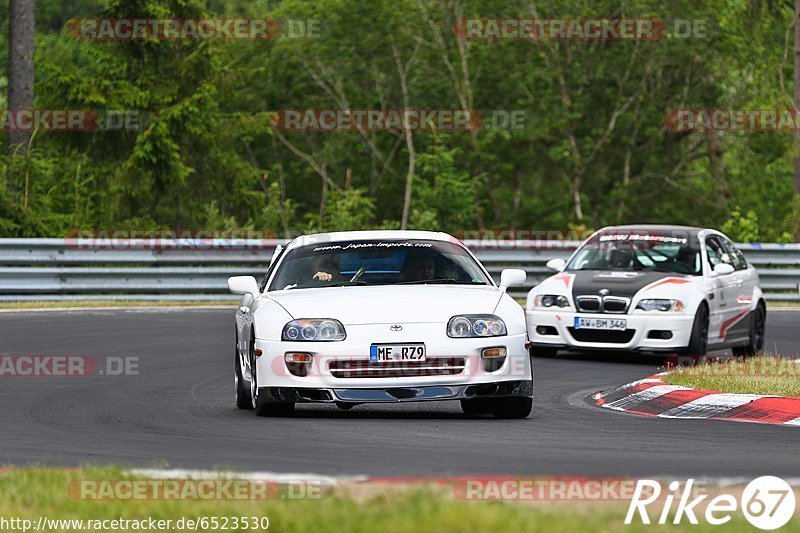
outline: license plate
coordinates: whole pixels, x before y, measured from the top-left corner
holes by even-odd
[[[375,344],[370,346],[370,362],[373,363],[403,361],[425,361],[426,353],[424,344]]]
[[[574,329],[585,329],[608,330],[622,331],[627,329],[627,325],[626,320],[622,319],[590,318],[586,318],[574,317]]]

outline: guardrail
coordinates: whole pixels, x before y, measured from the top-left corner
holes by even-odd
[[[263,276],[276,246],[285,241],[243,240],[117,240],[86,244],[77,239],[0,239],[0,301],[114,299],[137,300],[237,300],[235,296],[227,294],[226,278],[233,275]],[[495,279],[499,280],[500,271],[507,267],[524,268],[528,273],[528,285],[508,291],[520,298],[532,287],[552,273],[545,268],[546,261],[555,257],[567,258],[578,245],[578,241],[465,241]],[[739,244],[740,248],[758,271],[769,302],[800,301],[800,244]]]

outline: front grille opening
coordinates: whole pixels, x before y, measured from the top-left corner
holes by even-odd
[[[572,336],[576,341],[583,342],[608,343],[615,343],[622,344],[630,342],[636,330],[628,329],[621,331],[591,330],[592,329],[575,329],[570,327],[567,328]]]
[[[586,312],[600,312],[600,301],[599,297],[579,297],[576,299],[579,310]]]
[[[603,302],[603,307],[606,312],[611,313],[623,313],[627,310],[628,302],[625,300],[606,297]]]
[[[432,358],[425,361],[404,361],[385,363],[371,363],[366,360],[356,360],[330,361],[329,370],[334,378],[380,378],[455,375],[461,374],[465,368],[465,357],[451,357],[449,358]]]
[[[673,338],[673,333],[668,330],[649,330],[647,337],[649,339],[658,339],[667,340]]]
[[[297,392],[298,396],[303,400],[310,401],[332,401],[333,399],[329,391],[325,390],[313,389],[298,389]]]
[[[474,385],[467,388],[465,392],[465,396],[486,396],[494,394],[498,391],[498,385],[493,383],[491,384],[484,384]]]
[[[552,336],[558,335],[558,333],[555,327],[551,326],[537,326],[536,329],[537,334],[542,335],[554,335]]]

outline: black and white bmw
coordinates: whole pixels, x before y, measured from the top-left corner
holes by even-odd
[[[711,350],[731,348],[736,355],[753,355],[763,349],[766,315],[766,308],[757,273],[731,241],[717,230],[676,226],[641,225],[608,227],[596,232],[579,247],[568,260],[552,259],[547,266],[558,272],[531,290],[526,301],[526,320],[532,355],[551,355],[560,349],[591,349],[634,350],[702,355]]]

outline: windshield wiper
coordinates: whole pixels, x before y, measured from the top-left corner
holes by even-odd
[[[323,285],[323,287],[333,287],[354,286],[367,285],[368,283],[366,281],[354,280],[344,282],[331,284],[329,285]]]
[[[482,285],[486,285],[486,282],[482,281],[460,281],[453,278],[434,278],[436,279],[418,280],[400,282],[396,284],[459,284]]]

